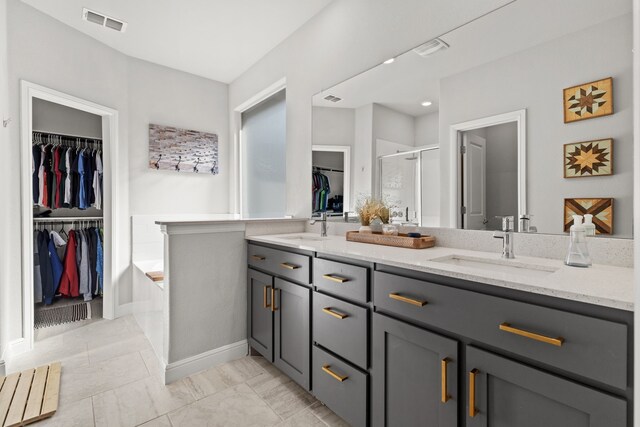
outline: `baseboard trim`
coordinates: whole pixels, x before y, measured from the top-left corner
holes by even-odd
[[[175,362],[167,364],[165,368],[165,385],[193,374],[210,368],[220,364],[244,357],[248,354],[248,344],[247,340],[243,340],[215,349]]]
[[[29,344],[26,339],[20,337],[19,339],[9,342],[6,347],[4,354],[1,359],[3,361],[9,361],[11,358],[30,351]]]

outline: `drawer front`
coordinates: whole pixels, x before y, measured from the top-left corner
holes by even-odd
[[[388,274],[376,272],[374,278],[374,304],[377,309],[417,322],[447,330],[527,358],[625,390],[627,386],[627,325],[530,304],[482,294]]]
[[[368,310],[314,291],[313,298],[313,341],[364,369],[368,367],[367,353],[368,337]]]
[[[313,282],[316,287],[327,293],[354,301],[364,303],[368,302],[368,269],[364,267],[355,266],[338,262],[315,258],[314,261],[314,273]]]
[[[302,284],[310,284],[310,257],[305,255],[297,254],[281,250],[250,244],[248,246],[248,261],[249,265]]]
[[[367,375],[341,361],[314,345],[313,350],[313,394],[339,416],[355,427],[367,425],[367,394],[368,380]]]

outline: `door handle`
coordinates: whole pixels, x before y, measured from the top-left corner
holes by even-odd
[[[474,369],[469,372],[469,417],[475,417],[479,411],[476,408],[476,377],[479,372],[477,369]]]
[[[272,288],[269,286],[264,286],[263,289],[263,308],[269,308],[271,304],[268,301],[268,295],[267,297],[268,289]]]
[[[279,265],[282,267],[282,268],[290,270],[294,270],[300,268],[300,266],[285,262],[284,262]]]
[[[271,287],[271,311],[274,312],[278,310],[278,309],[276,306],[276,298],[275,294],[277,289],[273,287]]]
[[[252,259],[259,261],[263,261],[267,258],[265,256],[257,255],[252,255]]]
[[[344,283],[349,281],[349,279],[347,278],[331,274],[326,274],[322,277],[328,280],[333,281],[339,283]]]
[[[447,376],[448,364],[450,360],[449,358],[445,358],[441,360],[441,403],[445,403],[451,398],[448,394],[447,385]]]
[[[402,296],[396,293],[389,293],[389,298],[399,301],[403,302],[420,307],[421,307],[427,304],[427,302],[422,300],[414,299]]]
[[[558,347],[562,346],[564,342],[564,338],[560,337],[555,338],[539,334],[521,329],[513,327],[508,323],[503,323],[498,326],[500,330],[531,339],[553,345]]]
[[[322,370],[338,381],[340,382],[344,382],[349,377],[347,376],[341,376],[330,369],[332,367],[329,365],[323,365]]]
[[[323,312],[332,316],[336,318],[341,320],[346,318],[349,316],[346,314],[339,313],[333,310],[329,307],[326,307],[322,309]]]

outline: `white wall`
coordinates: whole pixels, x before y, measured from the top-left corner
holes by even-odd
[[[488,221],[487,228],[491,230],[501,229],[501,221],[496,216],[512,215],[517,221],[518,215],[518,155],[517,124],[513,122],[486,128],[486,146],[487,174],[486,178],[487,194],[487,217]]]
[[[410,146],[415,146],[415,128],[414,117],[397,111],[381,105],[373,103],[373,142],[379,139]]]
[[[363,195],[370,195],[372,191],[373,167],[372,133],[373,129],[372,122],[373,115],[372,112],[373,106],[369,104],[356,109],[355,114],[355,139],[354,148],[352,156],[353,160],[352,179],[352,190],[351,195],[352,201],[350,204],[352,210],[355,208],[357,200]]]
[[[415,118],[415,134],[414,138],[416,147],[428,145],[439,145],[439,113],[436,112],[428,114],[422,115]]]
[[[563,198],[568,197],[614,197],[614,235],[631,237],[632,233],[633,136],[631,35],[632,27],[631,15],[627,15],[574,34],[535,47],[441,80],[440,113],[440,138],[443,163],[442,180],[444,189],[449,187],[449,125],[525,108],[527,109],[527,129],[528,211],[535,216],[533,223],[542,232],[563,233]],[[608,76],[614,77],[615,115],[567,124],[563,124],[562,89]],[[607,177],[564,179],[562,167],[562,144],[609,137],[614,138],[615,175]],[[449,220],[449,192],[443,192],[442,219]],[[598,52],[596,61],[592,52]]]
[[[102,138],[102,120],[101,116],[96,115],[47,101],[35,98],[33,101],[32,118],[33,116],[33,129],[45,132],[58,133],[75,136],[81,136],[97,138]]]
[[[6,297],[9,322],[2,322],[2,329],[10,322],[7,339],[14,340],[22,337],[22,309],[20,211],[20,171],[16,166],[19,160],[19,121],[20,113],[19,80],[23,79],[110,107],[119,112],[119,158],[115,159],[120,165],[118,208],[120,229],[115,238],[117,250],[114,256],[123,267],[116,276],[120,305],[131,302],[131,248],[130,215],[134,213],[156,212],[171,213],[201,213],[224,212],[228,211],[228,116],[226,90],[222,84],[130,58],[65,25],[17,0],[8,0],[8,46],[10,114],[13,120],[10,130],[10,143],[4,144],[0,162],[12,166],[0,168],[1,189],[9,193],[2,199],[16,201],[0,206],[0,223],[1,247],[7,256],[0,256],[0,283],[7,284]],[[147,170],[147,126],[149,120],[166,121],[170,124],[199,130],[216,131],[219,135],[221,174],[215,177],[181,176],[167,176]],[[159,176],[162,185],[156,185]],[[160,194],[162,186],[166,193]]]
[[[313,119],[312,130],[313,134],[312,139],[314,144],[319,145],[331,145],[350,146],[353,150],[355,134],[355,110],[350,108],[341,108],[313,107]]]
[[[10,271],[10,259],[9,254],[13,251],[12,242],[3,237],[0,241],[0,365],[9,340],[9,322],[10,308],[13,304],[9,297]],[[0,120],[12,117],[9,108],[8,79],[7,44],[7,7],[6,0],[0,0]],[[12,203],[0,203],[0,234],[3,235],[10,223],[11,209]],[[5,128],[0,124],[0,147],[10,147],[10,138],[9,127]],[[16,160],[11,158],[7,155],[2,155],[0,159],[0,171],[9,171]],[[9,201],[11,196],[16,196],[10,190],[8,183],[4,182],[0,187],[0,200]],[[9,126],[14,127],[18,125],[17,119],[13,119]],[[0,366],[0,376],[4,368]],[[0,172],[0,177],[4,178],[4,174]]]
[[[257,93],[284,77],[287,79],[287,154],[288,176],[295,177],[287,181],[287,213],[299,216],[310,216],[311,205],[307,196],[311,184],[309,171],[311,167],[312,109],[311,99],[314,94],[403,52],[502,5],[510,0],[480,0],[472,2],[464,0],[406,0],[398,3],[385,0],[341,0],[332,3],[264,57],[230,85],[230,109],[234,109]],[[371,166],[361,165],[365,170],[355,167],[354,182],[358,182],[367,173],[366,168]],[[368,185],[370,191],[371,174],[369,170]]]

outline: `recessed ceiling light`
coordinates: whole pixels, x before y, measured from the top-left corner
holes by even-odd
[[[425,101],[421,103],[422,106],[427,107],[433,104],[432,103],[431,101]]]
[[[390,64],[394,62],[395,60],[395,58],[391,58],[383,62],[383,64]]]

